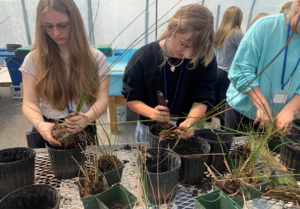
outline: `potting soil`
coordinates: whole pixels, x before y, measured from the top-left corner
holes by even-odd
[[[173,151],[180,155],[191,155],[200,154],[204,154],[196,148],[192,147],[185,147],[177,150],[175,150]]]
[[[211,183],[213,178],[209,175],[206,175],[208,176],[204,178],[199,184],[195,185],[195,189],[196,188],[199,190],[201,190],[201,193],[206,193],[212,189],[212,185]]]
[[[216,181],[215,184],[218,188],[222,190],[225,194],[230,195],[230,197],[242,196],[241,190],[241,186],[240,181],[236,180],[228,180],[230,179],[223,181]],[[232,195],[234,196],[231,196]]]
[[[166,140],[176,140],[178,139],[178,135],[173,131],[178,127],[167,123],[156,123],[152,126],[156,126],[155,127],[154,135],[159,136],[161,139]]]
[[[124,209],[126,206],[123,200],[119,198],[117,199],[116,199],[113,201],[112,202],[109,206],[109,209]]]
[[[101,156],[100,155],[98,162],[98,166],[100,170],[102,173],[106,173],[113,170],[120,168],[123,166],[121,162],[120,164],[118,157],[114,155],[110,155],[106,154]]]
[[[79,147],[79,145],[77,144],[83,145],[83,136],[81,132],[75,133],[67,131],[67,129],[64,125],[60,124],[55,124],[53,127],[52,131],[51,133],[54,139],[58,141],[62,144],[62,146],[54,147],[51,148],[55,149],[62,150],[74,149]]]
[[[87,179],[84,179],[84,185],[79,186],[80,194],[81,198],[88,197],[95,194],[101,193],[106,190],[106,188],[103,182],[97,179],[95,181],[95,176],[92,174],[88,174],[88,177],[90,181],[89,183]]]
[[[232,160],[236,161],[238,163],[243,163],[247,160],[251,153],[251,152],[250,148],[249,148],[244,145],[240,145],[242,146],[238,146],[235,150],[235,151],[230,154]]]

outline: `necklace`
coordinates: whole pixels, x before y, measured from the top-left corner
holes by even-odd
[[[178,65],[174,64],[175,65],[171,64],[171,60],[170,62],[169,59],[167,55],[166,54],[166,59],[168,63],[171,67],[170,69],[173,73],[174,72],[176,67],[180,66],[183,62],[184,59],[182,59],[180,63]]]

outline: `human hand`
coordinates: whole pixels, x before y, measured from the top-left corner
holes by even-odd
[[[66,126],[68,131],[73,132],[79,132],[83,130],[90,122],[88,117],[83,113],[78,113],[75,117],[75,113],[71,113],[70,115],[69,113],[69,118],[65,120],[65,121],[64,125]]]
[[[294,113],[291,111],[286,111],[282,112],[282,110],[277,116],[275,121],[276,125],[276,128],[279,129],[280,129],[285,132],[290,130],[287,129],[289,129],[289,125],[294,118]]]
[[[183,130],[191,126],[192,125],[188,123],[186,119],[185,121],[183,121],[175,131],[175,133],[179,135],[180,136],[181,134],[181,139],[187,139],[191,138],[194,134],[194,132],[193,127],[192,127],[187,130]]]
[[[267,129],[268,129],[273,119],[272,116],[270,108],[258,108],[257,111],[257,115],[255,120],[253,124],[254,125],[258,124],[259,126],[258,125],[259,130],[262,130],[264,126],[266,130]]]
[[[168,107],[160,105],[159,105],[155,107],[153,112],[152,115],[151,119],[156,120],[160,122],[169,122],[170,120],[170,113]],[[168,103],[168,100],[165,100],[166,104]],[[161,120],[164,119],[166,120]]]
[[[38,126],[38,131],[45,140],[49,142],[49,144],[55,147],[57,146],[61,146],[61,143],[55,140],[52,135],[51,132],[53,128],[54,124],[55,123],[50,123],[42,121]]]

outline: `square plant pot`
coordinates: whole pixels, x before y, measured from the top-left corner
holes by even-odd
[[[265,177],[262,177],[262,183],[258,184],[254,186],[242,185],[242,188],[244,192],[245,199],[246,201],[251,200],[255,198],[259,198],[265,190],[267,186],[271,183],[269,179]],[[235,202],[241,207],[243,207],[244,203],[244,199],[243,196],[237,196],[235,197],[231,197],[231,199]],[[220,188],[217,188],[213,179],[212,183],[213,185],[213,189],[216,190]]]
[[[109,209],[110,204],[115,200],[117,199],[121,199],[125,204],[127,206],[123,209],[129,209],[133,208],[134,205],[137,200],[135,196],[131,193],[124,187],[120,184],[118,184],[120,183],[116,184],[106,191],[97,196],[97,199],[99,206],[100,209]]]
[[[299,188],[299,186],[296,179],[295,178],[294,173],[290,171],[279,170],[274,168],[272,171],[270,179],[272,184],[272,187],[281,186],[290,186],[294,187]]]
[[[202,196],[197,197],[195,200],[195,202],[194,209],[241,209],[241,207],[236,203],[227,195],[220,190],[215,190],[215,191],[208,193]]]
[[[97,198],[98,195],[102,193],[97,193],[99,194],[96,194],[86,197],[81,198],[81,200],[85,209],[90,209],[99,208],[99,205],[96,198]],[[98,178],[98,180],[103,181],[104,185],[106,188],[107,189],[109,188],[105,179],[103,175],[99,175]],[[84,184],[84,180],[83,178],[79,178],[81,179],[79,180],[81,185],[83,186]],[[80,195],[80,191],[79,194],[80,198],[81,197]],[[79,185],[78,186],[79,188]]]
[[[117,183],[121,182],[121,181],[123,170],[125,166],[119,159],[118,163],[119,161],[122,165],[123,166],[117,169],[112,170],[106,173],[103,173],[98,167],[98,172],[104,175],[105,178],[109,187],[109,188],[113,185]]]

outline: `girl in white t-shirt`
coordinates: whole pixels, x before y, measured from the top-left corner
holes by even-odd
[[[87,125],[93,122],[104,113],[108,105],[109,80],[110,74],[109,67],[105,56],[98,50],[91,48],[82,18],[78,9],[73,0],[40,0],[37,9],[35,42],[32,51],[27,55],[21,68],[22,74],[24,92],[23,99],[23,112],[28,121],[33,125],[33,131],[38,131],[41,140],[43,145],[43,139],[47,141],[53,146],[61,144],[52,138],[51,131],[54,124],[54,119],[64,119],[70,117],[65,122],[74,121],[78,125],[65,123],[69,132],[78,132],[84,129],[89,131],[94,130],[93,135],[95,135],[95,126]],[[87,96],[84,105],[77,116],[73,113],[80,98],[83,93]]]

